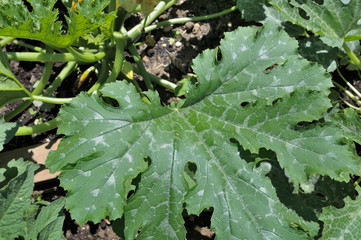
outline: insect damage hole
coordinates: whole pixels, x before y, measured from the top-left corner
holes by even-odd
[[[302,10],[304,9],[298,8],[299,15],[304,19],[306,20],[310,20],[310,18],[306,11]]]
[[[195,176],[197,171],[197,165],[193,162],[190,161],[185,164],[184,169],[183,176],[188,185],[188,186],[190,189],[194,187],[197,183]]]
[[[217,47],[216,49],[217,53],[216,51],[216,56],[214,62],[215,65],[218,65],[221,61],[223,57],[222,53],[219,47]]]
[[[265,69],[264,72],[265,74],[269,74],[272,70],[278,66],[280,65],[278,64],[273,64],[273,65]]]
[[[152,160],[150,159],[152,158],[146,157],[145,156],[144,161],[147,165],[147,166],[144,170],[144,171],[139,173],[136,177],[132,179],[131,184],[133,188],[133,189],[130,190],[127,195],[127,199],[128,199],[138,191],[140,182],[141,182],[143,173],[147,169],[148,169],[151,164]]]
[[[215,233],[211,231],[210,224],[211,226],[211,218],[214,210],[212,206],[211,208],[205,209],[203,210],[199,216],[193,214],[189,215],[187,211],[185,209],[182,214],[184,221],[184,225],[187,231],[186,238],[187,239],[214,239],[215,237]]]
[[[33,10],[33,8],[31,4],[26,0],[22,0],[23,4],[25,5],[29,12],[32,12]]]
[[[107,105],[112,106],[110,107],[118,108],[120,107],[119,103],[116,99],[109,97],[105,96],[101,96],[102,101]]]
[[[239,105],[242,107],[247,107],[245,106],[249,105],[249,102],[245,101],[247,102],[243,102]]]

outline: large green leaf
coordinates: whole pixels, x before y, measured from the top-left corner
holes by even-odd
[[[182,214],[184,208],[191,214],[198,214],[204,209],[213,207],[212,226],[218,239],[293,239],[306,238],[305,233],[293,227],[298,226],[312,236],[317,234],[317,225],[305,222],[292,211],[288,210],[278,199],[270,180],[264,176],[264,163],[258,168],[250,166],[239,154],[237,147],[230,139],[235,139],[245,148],[256,154],[262,148],[273,150],[291,182],[298,188],[298,184],[307,184],[310,176],[316,174],[327,175],[341,181],[349,181],[349,173],[358,173],[361,165],[348,145],[343,144],[342,130],[328,123],[322,124],[316,122],[331,105],[327,96],[332,83],[322,67],[300,58],[297,53],[297,42],[293,40],[277,25],[267,22],[263,28],[241,28],[224,36],[217,59],[217,50],[207,50],[194,60],[194,70],[198,77],[198,84],[191,87],[184,103],[171,108],[162,106],[158,96],[152,92],[147,92],[151,105],[142,102],[134,87],[124,82],[111,83],[102,88],[101,96],[81,94],[61,110],[58,119],[59,126],[58,133],[66,135],[56,151],[50,154],[46,164],[52,171],[61,170],[60,180],[63,187],[68,191],[66,206],[79,224],[91,220],[96,222],[107,216],[111,219],[121,218],[124,212],[125,239],[132,239],[141,228],[138,239],[153,237],[157,239],[183,239],[185,235]],[[194,186],[186,179],[184,170],[189,163],[195,164]],[[104,102],[103,97],[112,98],[118,102],[115,107]],[[135,191],[128,200],[127,195],[131,190]]]
[[[9,63],[9,61],[6,56],[1,50],[0,53],[0,108],[6,104],[14,100],[19,99],[23,97],[28,97],[31,95],[22,85],[16,78],[11,71]]]
[[[325,1],[303,0],[270,0],[270,3],[274,4],[281,12],[285,19],[294,23],[299,24],[311,31],[320,35],[322,41],[323,41],[330,46],[335,47],[341,47],[345,41],[352,41],[361,39],[361,2],[358,0],[329,0]]]
[[[360,187],[356,187],[359,195],[354,201],[350,197],[346,197],[344,201],[346,205],[342,208],[338,208],[331,206],[323,209],[323,211],[320,216],[320,220],[324,222],[324,226],[321,239],[325,239],[329,240],[334,239],[359,239],[361,232],[361,208]]]
[[[54,9],[55,0],[30,0],[26,1],[32,6],[32,11],[29,11],[27,6],[24,5],[23,1],[10,1],[0,0],[0,35],[14,37],[38,40],[53,46],[60,47],[65,47],[69,46],[80,37],[84,36],[94,30],[106,23],[108,25],[110,19],[115,19],[112,15],[102,13],[102,10],[109,4],[110,0],[99,0],[78,2],[76,12],[73,8],[68,8],[69,17],[65,16],[66,20],[66,28],[59,20],[58,10]]]

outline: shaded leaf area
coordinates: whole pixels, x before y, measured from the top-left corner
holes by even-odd
[[[270,3],[276,6],[281,12],[283,17],[287,20],[300,25],[313,32],[319,34],[322,41],[332,47],[336,47],[340,48],[345,41],[352,41],[361,39],[361,1],[353,0],[348,1],[340,0],[315,1],[309,0],[290,0],[286,1],[280,0],[271,0]]]
[[[242,14],[242,18],[246,20],[247,21],[261,21],[267,18],[265,11],[265,8],[272,6],[265,0],[237,0],[237,7],[241,12]]]
[[[284,20],[280,12],[266,0],[237,0],[237,7],[242,14],[242,18],[246,20],[247,21],[260,22],[273,21],[273,22],[281,24]]]
[[[284,172],[274,160],[271,161],[272,169],[267,175],[271,180],[276,189],[277,195],[282,203],[294,210],[307,221],[317,221],[323,207],[333,206],[339,208],[344,207],[344,203],[343,198],[349,196],[355,200],[356,192],[352,183],[338,182],[333,180],[328,177],[317,176],[313,193],[301,193],[303,192],[294,193],[294,187],[287,182],[287,178]]]
[[[338,58],[339,51],[337,48],[333,48],[327,45],[320,40],[319,36],[311,36],[308,38],[304,38],[299,40],[300,48],[299,46],[299,51],[300,55],[310,61],[316,62],[322,65],[328,72],[332,72],[336,70]]]
[[[1,50],[0,52],[0,107],[1,107],[10,102],[23,97],[28,97],[31,95],[16,78],[11,71],[10,64],[9,66],[9,61],[6,56]]]
[[[62,215],[62,211],[65,203],[64,199],[60,199],[53,202],[47,206],[40,209],[40,205],[34,204],[31,195],[33,191],[34,183],[34,172],[39,166],[29,161],[19,159],[10,161],[6,168],[1,168],[1,174],[2,183],[8,183],[0,189],[0,235],[1,239],[14,239],[18,237],[22,237],[25,239],[55,239],[65,239],[63,235],[62,226],[65,218]]]
[[[82,93],[69,104],[61,109],[58,119],[59,126],[58,133],[66,135],[56,151],[49,155],[46,165],[52,171],[61,170],[60,180],[63,187],[68,191],[66,207],[80,224],[89,220],[97,222],[107,216],[111,219],[124,218],[124,237],[131,240],[141,230],[137,239],[145,239],[151,236],[158,239],[183,239],[185,235],[182,213],[185,208],[189,214],[198,214],[204,209],[213,208],[212,227],[218,239],[305,239],[318,233],[318,225],[313,222],[306,222],[293,211],[288,209],[279,201],[275,190],[269,178],[264,175],[271,169],[267,163],[256,166],[246,161],[246,156],[239,153],[235,140],[246,150],[257,155],[262,148],[274,151],[280,166],[285,169],[286,176],[296,189],[310,183],[310,177],[317,174],[326,175],[340,181],[349,181],[348,174],[359,172],[360,164],[351,147],[344,139],[340,129],[330,123],[318,123],[325,111],[331,106],[328,96],[332,83],[322,67],[299,57],[297,51],[297,41],[290,38],[278,25],[267,22],[263,28],[254,27],[242,28],[226,34],[220,45],[217,58],[217,50],[206,50],[193,61],[193,68],[198,78],[197,84],[190,86],[186,99],[175,106],[162,106],[156,92],[145,92],[152,104],[143,102],[133,86],[125,82],[111,83],[102,88],[100,96]],[[109,98],[117,102],[114,106],[107,104]],[[189,164],[196,165],[189,171]]]
[[[360,187],[359,186],[355,188],[357,189],[358,194],[357,198],[353,200],[349,197],[344,198],[344,202],[345,206],[341,208],[338,208],[331,206],[324,208],[320,216],[320,220],[324,222],[324,228],[322,234],[322,239],[358,239],[360,235],[361,217]]]
[[[53,7],[57,1],[53,0],[46,1],[42,0],[28,0],[32,11],[30,11],[23,1],[0,1],[0,30],[2,36],[6,36],[38,40],[50,45],[63,48],[70,46],[76,40],[81,37],[90,33],[94,30],[101,26],[109,31],[111,30],[103,25],[109,26],[110,22],[114,20],[114,15],[105,14],[101,11],[109,4],[110,0],[83,1],[77,4],[77,9],[75,10],[68,6],[68,16],[65,16],[65,24],[58,20],[59,16],[59,11]]]

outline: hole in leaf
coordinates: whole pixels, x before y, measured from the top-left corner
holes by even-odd
[[[216,65],[218,65],[222,59],[223,55],[222,57],[222,53],[219,47],[216,48],[217,53],[214,63]]]
[[[65,6],[63,1],[56,1],[55,5],[54,6],[54,10],[58,10],[59,11],[58,20],[59,21],[62,23],[61,26],[62,35],[64,35],[67,33],[68,25],[66,19],[66,17],[69,17],[69,14],[66,6]],[[70,8],[71,6],[71,2],[70,0],[68,4]]]
[[[264,73],[268,74],[269,73],[275,68],[279,65],[277,64],[273,64],[273,65],[269,67],[264,70]]]
[[[308,15],[303,9],[299,8],[298,9],[299,15],[304,19],[309,20],[310,18]]]
[[[315,119],[314,121],[310,122],[304,121],[300,121],[302,122],[297,123],[297,126],[302,127],[308,127],[313,124],[317,122]]]
[[[298,194],[294,194],[294,186],[289,180],[284,171],[277,162],[273,160],[274,161],[270,161],[272,167],[270,171],[266,176],[270,178],[272,183],[281,202],[289,208],[294,210],[307,221],[318,221],[315,212],[320,212],[324,207],[331,206],[341,208],[345,205],[343,199],[348,196],[355,200],[356,192],[352,183],[338,182],[333,180],[328,177],[320,177],[315,185],[315,189],[312,193],[306,194],[301,192],[297,189]],[[340,193],[339,189],[343,189]]]
[[[183,216],[185,223],[185,227],[187,231],[186,238],[187,239],[197,239],[210,240],[215,238],[215,233],[211,231],[210,227],[211,223],[211,219],[213,212],[213,208],[208,208],[210,209],[204,209],[199,216],[193,214],[189,215],[188,214],[186,210],[183,211]]]
[[[242,102],[240,105],[240,106],[245,107],[250,104],[248,103],[250,102]]]
[[[324,0],[315,0],[313,1],[319,5],[323,5],[324,4]]]
[[[104,96],[101,96],[101,98],[105,104],[109,105],[115,108],[119,108],[119,104],[117,100],[113,98]]]
[[[237,139],[231,137],[230,142],[237,145],[238,151],[240,158],[246,161],[247,163],[256,162],[260,160],[264,160],[273,159],[275,158],[275,154],[273,151],[262,148],[259,149],[259,153],[252,153],[248,150],[244,149]]]
[[[356,151],[359,156],[361,156],[361,145],[355,142],[355,145]]]
[[[197,165],[193,162],[187,162],[184,167],[184,172],[183,174],[184,178],[188,185],[189,189],[193,188],[196,184],[197,183],[195,177],[195,176],[197,169]]]
[[[23,4],[25,5],[29,12],[32,12],[33,11],[33,7],[32,6],[27,0],[23,0]]]
[[[148,168],[150,166],[152,162],[150,157],[147,157],[143,160],[148,164]]]
[[[272,101],[272,105],[274,105],[282,99],[280,98],[278,98]]]
[[[141,180],[142,176],[142,174],[145,170],[144,171],[139,173],[136,177],[132,179],[131,184],[131,185],[135,187],[134,188],[128,192],[127,197],[128,199],[137,192],[138,188],[139,188],[139,184]],[[147,169],[151,164],[151,159],[149,157],[145,157],[147,158],[144,158],[145,163],[147,163]]]

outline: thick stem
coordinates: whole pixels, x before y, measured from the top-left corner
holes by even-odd
[[[169,81],[156,76],[149,73],[148,72],[148,76],[151,81],[157,84],[173,91],[176,89],[177,85]],[[142,74],[139,68],[134,67],[134,72],[140,75]]]
[[[360,69],[361,71],[361,62],[360,60],[354,53],[347,45],[345,42],[343,45],[343,47],[351,61],[349,61],[358,67],[358,69]]]
[[[100,88],[103,84],[107,82],[114,82],[121,71],[123,63],[124,57],[124,50],[126,42],[126,38],[120,33],[116,32],[115,31],[113,35],[115,40],[116,50],[115,57],[111,74],[110,75],[107,79],[103,78],[98,79],[98,80],[92,87],[92,88],[88,90],[88,93],[91,93],[95,91]]]
[[[78,61],[83,62],[88,62],[86,63],[94,62],[98,61],[105,57],[106,53],[104,52],[103,51],[96,54],[83,54],[77,51],[73,48],[70,46],[66,48]]]
[[[32,100],[42,101],[43,102],[55,104],[63,104],[71,102],[71,100],[74,98],[60,98],[52,97],[40,96],[34,95],[32,98]]]
[[[30,135],[38,133],[46,132],[56,128],[57,127],[57,123],[56,119],[53,119],[49,121],[41,124],[30,126],[28,126],[20,127],[17,131],[15,135],[16,136],[21,136]]]
[[[34,95],[39,95],[43,91],[50,77],[52,71],[53,63],[51,62],[46,62],[45,65],[43,74],[36,88],[33,90],[32,95],[32,99]],[[32,100],[27,100],[22,103],[18,106],[11,112],[4,117],[5,121],[9,121],[10,120],[22,112],[32,104]],[[50,53],[44,53],[47,54],[52,54],[53,50],[53,49],[49,47],[48,46],[46,50],[52,52]]]
[[[0,41],[0,47],[2,47],[11,42],[16,38],[11,37],[7,37],[3,39]]]
[[[52,72],[53,67],[53,63],[51,62],[46,62],[45,64],[44,71],[40,80],[38,84],[35,89],[34,89],[32,93],[33,95],[37,95],[41,94],[44,89],[46,85],[47,84]],[[46,49],[47,53],[53,53],[54,50],[51,48],[47,46]]]
[[[349,107],[359,112],[360,112],[360,108],[358,107],[356,107],[351,104],[342,98],[340,99]]]
[[[45,53],[25,52],[6,52],[6,54],[9,60],[24,61],[29,61],[34,62],[32,61],[51,62],[64,62],[77,61],[78,59],[74,57],[71,53]]]
[[[142,60],[135,46],[133,45],[132,45],[128,48],[133,57],[134,60],[138,66],[140,72],[144,79],[144,81],[148,90],[153,90],[153,87],[149,78],[148,73],[145,68],[143,64]]]
[[[108,63],[106,59],[105,58],[102,62],[99,74],[97,75],[97,79],[98,79],[96,83],[87,91],[89,94],[93,93],[95,91],[100,88],[101,85],[103,85],[107,78],[108,66],[107,68]]]
[[[348,82],[344,76],[342,74],[338,68],[337,67],[337,71],[342,80],[346,83],[349,88],[360,98],[361,98],[361,94],[360,93],[352,84]]]
[[[22,46],[28,49],[34,50],[34,51],[42,53],[46,53],[46,50],[40,47],[35,46],[30,44],[19,41],[15,39],[15,40],[11,42],[20,46]]]
[[[132,45],[133,43],[137,42],[142,34],[142,28],[143,26],[147,26],[153,22],[156,18],[173,5],[179,0],[172,0],[167,3],[164,1],[160,1],[152,13],[150,13],[146,20],[144,19],[137,25],[130,30],[129,30],[128,34],[129,40],[128,45]]]
[[[167,26],[173,24],[177,24],[184,23],[192,21],[194,22],[197,21],[201,21],[208,20],[210,19],[219,17],[230,13],[236,10],[237,8],[238,7],[234,6],[230,8],[220,12],[208,15],[203,16],[193,17],[177,18],[164,21],[158,23],[154,25],[149,26],[144,29],[145,33],[147,33],[158,28],[163,26]]]
[[[12,111],[6,115],[4,116],[4,120],[6,121],[10,121],[11,119],[15,117],[22,112],[28,107],[31,105],[32,101],[25,101],[18,106]]]
[[[351,92],[346,89],[341,85],[334,81],[333,82],[335,86],[336,86],[343,91],[355,102],[360,106],[361,106],[361,101],[358,100],[352,93],[353,92]]]
[[[58,75],[46,90],[44,93],[44,96],[51,96],[52,93],[59,87],[63,80],[67,78],[70,74],[76,67],[77,66],[76,62],[68,62],[67,64]]]

